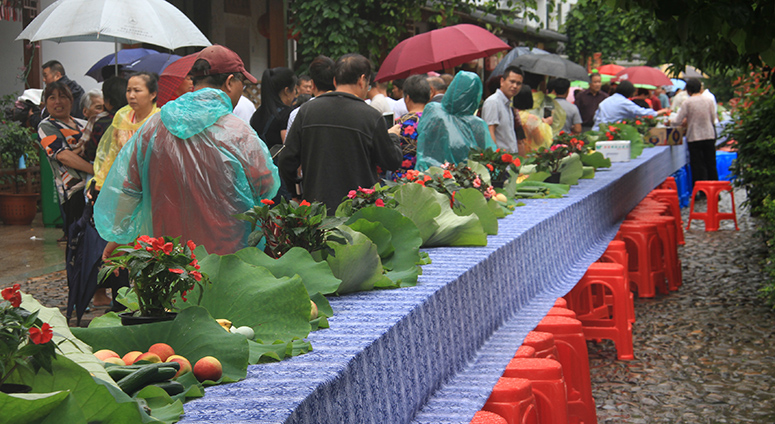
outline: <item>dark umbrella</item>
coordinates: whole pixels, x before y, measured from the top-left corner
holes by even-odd
[[[171,64],[181,58],[181,56],[167,53],[162,53],[158,54],[145,56],[125,66],[125,70],[134,71],[141,71],[152,72],[160,74]]]
[[[589,81],[588,73],[585,68],[571,61],[554,54],[529,54],[522,55],[513,60],[510,65],[521,67],[522,70],[536,74],[561,78],[565,78],[572,81]]]
[[[498,77],[502,75],[506,68],[511,65],[512,61],[516,59],[517,57],[528,54],[549,54],[549,52],[543,50],[538,48],[520,47],[515,47],[505,55],[501,61],[495,67],[490,75],[490,78],[494,77]]]
[[[116,64],[121,65],[127,65],[149,55],[155,55],[159,53],[154,50],[142,48],[136,48],[132,49],[126,49],[118,51],[118,53],[110,54],[97,61],[85,74],[93,78],[99,82],[103,81],[102,75],[101,71],[103,67]]]
[[[107,242],[100,237],[92,221],[93,206],[87,203],[82,217],[71,225],[69,233],[66,268],[69,288],[67,309],[66,313],[69,321],[74,309],[76,313],[77,325],[79,325],[82,317],[96,291],[98,283],[97,279],[99,270],[102,263],[102,254]]]
[[[405,78],[411,75],[444,69],[452,68],[475,59],[486,57],[503,50],[509,50],[510,46],[485,29],[475,25],[467,24],[460,24],[419,34],[402,41],[390,52],[381,65],[375,81],[384,81]]]

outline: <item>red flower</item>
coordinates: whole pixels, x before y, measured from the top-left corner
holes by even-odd
[[[443,174],[443,177],[448,179],[452,179],[453,177],[450,171],[449,170],[445,170]]]
[[[19,307],[21,303],[20,284],[14,284],[13,286],[3,289],[1,293],[4,300],[8,300],[11,303],[12,307]]]
[[[419,179],[414,182],[417,183],[421,185],[425,186],[425,181],[423,180],[419,180]]]
[[[189,265],[194,267],[196,269],[200,269],[200,265],[199,267],[198,262],[195,258]]]
[[[484,166],[486,166],[490,172],[494,171],[494,166],[493,168],[492,164],[488,163]]]
[[[51,340],[53,336],[53,332],[50,325],[47,323],[43,323],[40,329],[34,327],[29,329],[29,334],[31,341],[35,344],[43,344],[47,343]]]
[[[137,238],[137,240],[141,242],[148,243],[150,244],[154,242],[155,238],[150,237],[147,235],[143,235]]]
[[[519,167],[521,164],[521,162],[519,158],[517,157],[518,158],[514,158],[513,163],[516,167]]]
[[[261,202],[262,203],[269,206],[274,205],[274,201],[273,201],[270,199],[262,199]]]
[[[373,189],[363,188],[359,186],[357,190],[367,195],[369,195],[373,194],[375,190]]]
[[[172,242],[168,242],[161,246],[161,249],[165,254],[170,255],[173,249],[173,244]]]
[[[187,243],[188,248],[193,252],[196,248],[196,244],[191,240],[190,239]]]
[[[455,192],[452,192],[450,200],[450,207],[451,209],[454,205],[455,197]]]
[[[357,196],[357,192],[354,190],[350,190],[347,196],[349,199],[353,199]]]
[[[187,291],[183,291],[183,293],[181,295],[182,300],[185,302],[187,301],[186,295],[187,297]]]
[[[311,205],[308,201],[304,200],[302,200],[302,202],[298,205],[301,206],[311,206]]]
[[[432,177],[428,175],[425,175],[423,179],[425,182],[433,180],[432,179]]]
[[[186,271],[185,270],[173,268],[168,269],[170,272],[178,274],[182,274]]]
[[[407,160],[409,159],[402,161],[401,167],[407,169],[412,167],[412,163],[411,160]]]
[[[637,125],[641,125],[641,121],[640,120],[636,120],[635,123]]]
[[[190,272],[190,275],[193,276],[196,281],[199,282],[201,281],[202,277],[201,273],[197,271],[194,271]]]
[[[375,201],[375,205],[378,207],[384,207],[384,201],[382,199],[378,199]]]
[[[501,161],[507,163],[509,163],[513,161],[513,159],[512,155],[508,154],[505,154],[501,156]]]

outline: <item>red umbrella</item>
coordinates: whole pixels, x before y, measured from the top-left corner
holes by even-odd
[[[191,69],[199,54],[198,52],[183,57],[167,66],[161,74],[158,83],[157,105],[162,106],[167,102],[174,100],[175,92],[186,77]]]
[[[613,76],[626,68],[624,67],[619,65],[613,64],[607,64],[601,66],[597,68],[598,73]]]
[[[616,76],[619,81],[627,80],[634,84],[643,84],[655,86],[673,85],[672,81],[660,70],[656,68],[645,66],[636,66],[634,67],[627,68],[617,73]]]
[[[416,35],[401,42],[391,51],[383,62],[375,80],[382,81],[406,78],[410,75],[451,68],[472,60],[489,56],[497,52],[510,49],[508,45],[487,30],[471,24],[460,24]]]

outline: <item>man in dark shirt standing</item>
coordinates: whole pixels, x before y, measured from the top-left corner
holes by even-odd
[[[599,105],[608,95],[601,91],[602,79],[599,73],[590,74],[590,81],[589,88],[575,95],[575,104],[580,113],[582,121],[582,131],[586,131],[591,130],[594,125],[594,119],[595,113]]]
[[[84,95],[84,90],[78,83],[70,79],[66,76],[64,66],[58,61],[52,60],[42,64],[42,76],[44,83],[49,84],[60,80],[67,85],[70,90],[73,97],[73,104],[70,116],[83,119],[84,117],[83,112],[80,105],[82,96]]]
[[[287,135],[284,148],[279,157],[279,166],[282,177],[295,180],[297,168],[301,165],[303,198],[308,201],[323,201],[331,215],[349,191],[362,187],[370,187],[379,181],[377,166],[384,171],[398,169],[403,159],[397,136],[389,133],[381,113],[364,102],[368,91],[372,69],[369,60],[358,54],[346,54],[336,61],[334,83],[336,91],[322,94],[302,106]]]

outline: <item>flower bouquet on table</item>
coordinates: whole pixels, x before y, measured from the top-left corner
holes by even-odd
[[[494,151],[490,148],[484,149],[476,148],[472,148],[469,153],[469,159],[481,163],[487,168],[490,173],[491,180],[491,184],[496,187],[503,186],[503,182],[509,177],[509,169],[518,173],[521,165],[521,161],[519,157],[506,152],[500,149]]]
[[[22,302],[19,283],[2,290],[2,301],[0,301],[0,391],[7,392],[24,392],[29,391],[30,387],[16,384],[12,385],[6,382],[18,369],[26,369],[36,374],[41,368],[51,372],[52,368],[52,361],[56,354],[57,345],[52,341],[53,333],[51,325],[43,322],[38,318],[38,312],[31,313],[20,306]]]
[[[379,207],[384,207],[395,208],[396,203],[391,194],[391,188],[378,183],[372,188],[364,188],[360,187],[356,190],[350,190],[348,194],[343,200],[337,208],[335,215],[338,217],[352,216],[355,212],[365,207],[373,205]],[[412,170],[406,172],[417,172]]]
[[[209,282],[207,276],[199,272],[199,267],[194,252],[196,245],[190,240],[186,243],[181,243],[180,238],[162,237],[155,238],[144,235],[137,238],[133,244],[119,246],[115,251],[119,254],[108,259],[100,271],[98,280],[102,281],[111,273],[123,268],[128,270],[133,293],[137,296],[138,310],[132,311],[131,315],[143,317],[173,317],[168,312],[174,308],[173,299],[179,293],[184,300],[187,292],[197,285],[201,288]]]
[[[554,144],[548,148],[542,146],[537,150],[532,153],[533,162],[536,166],[537,170],[541,172],[547,172],[551,174],[558,173],[563,159],[572,153],[571,148],[565,144]]]
[[[553,139],[553,145],[562,145],[567,146],[569,153],[576,153],[583,156],[589,149],[586,135],[582,134],[575,135],[561,130]]]

